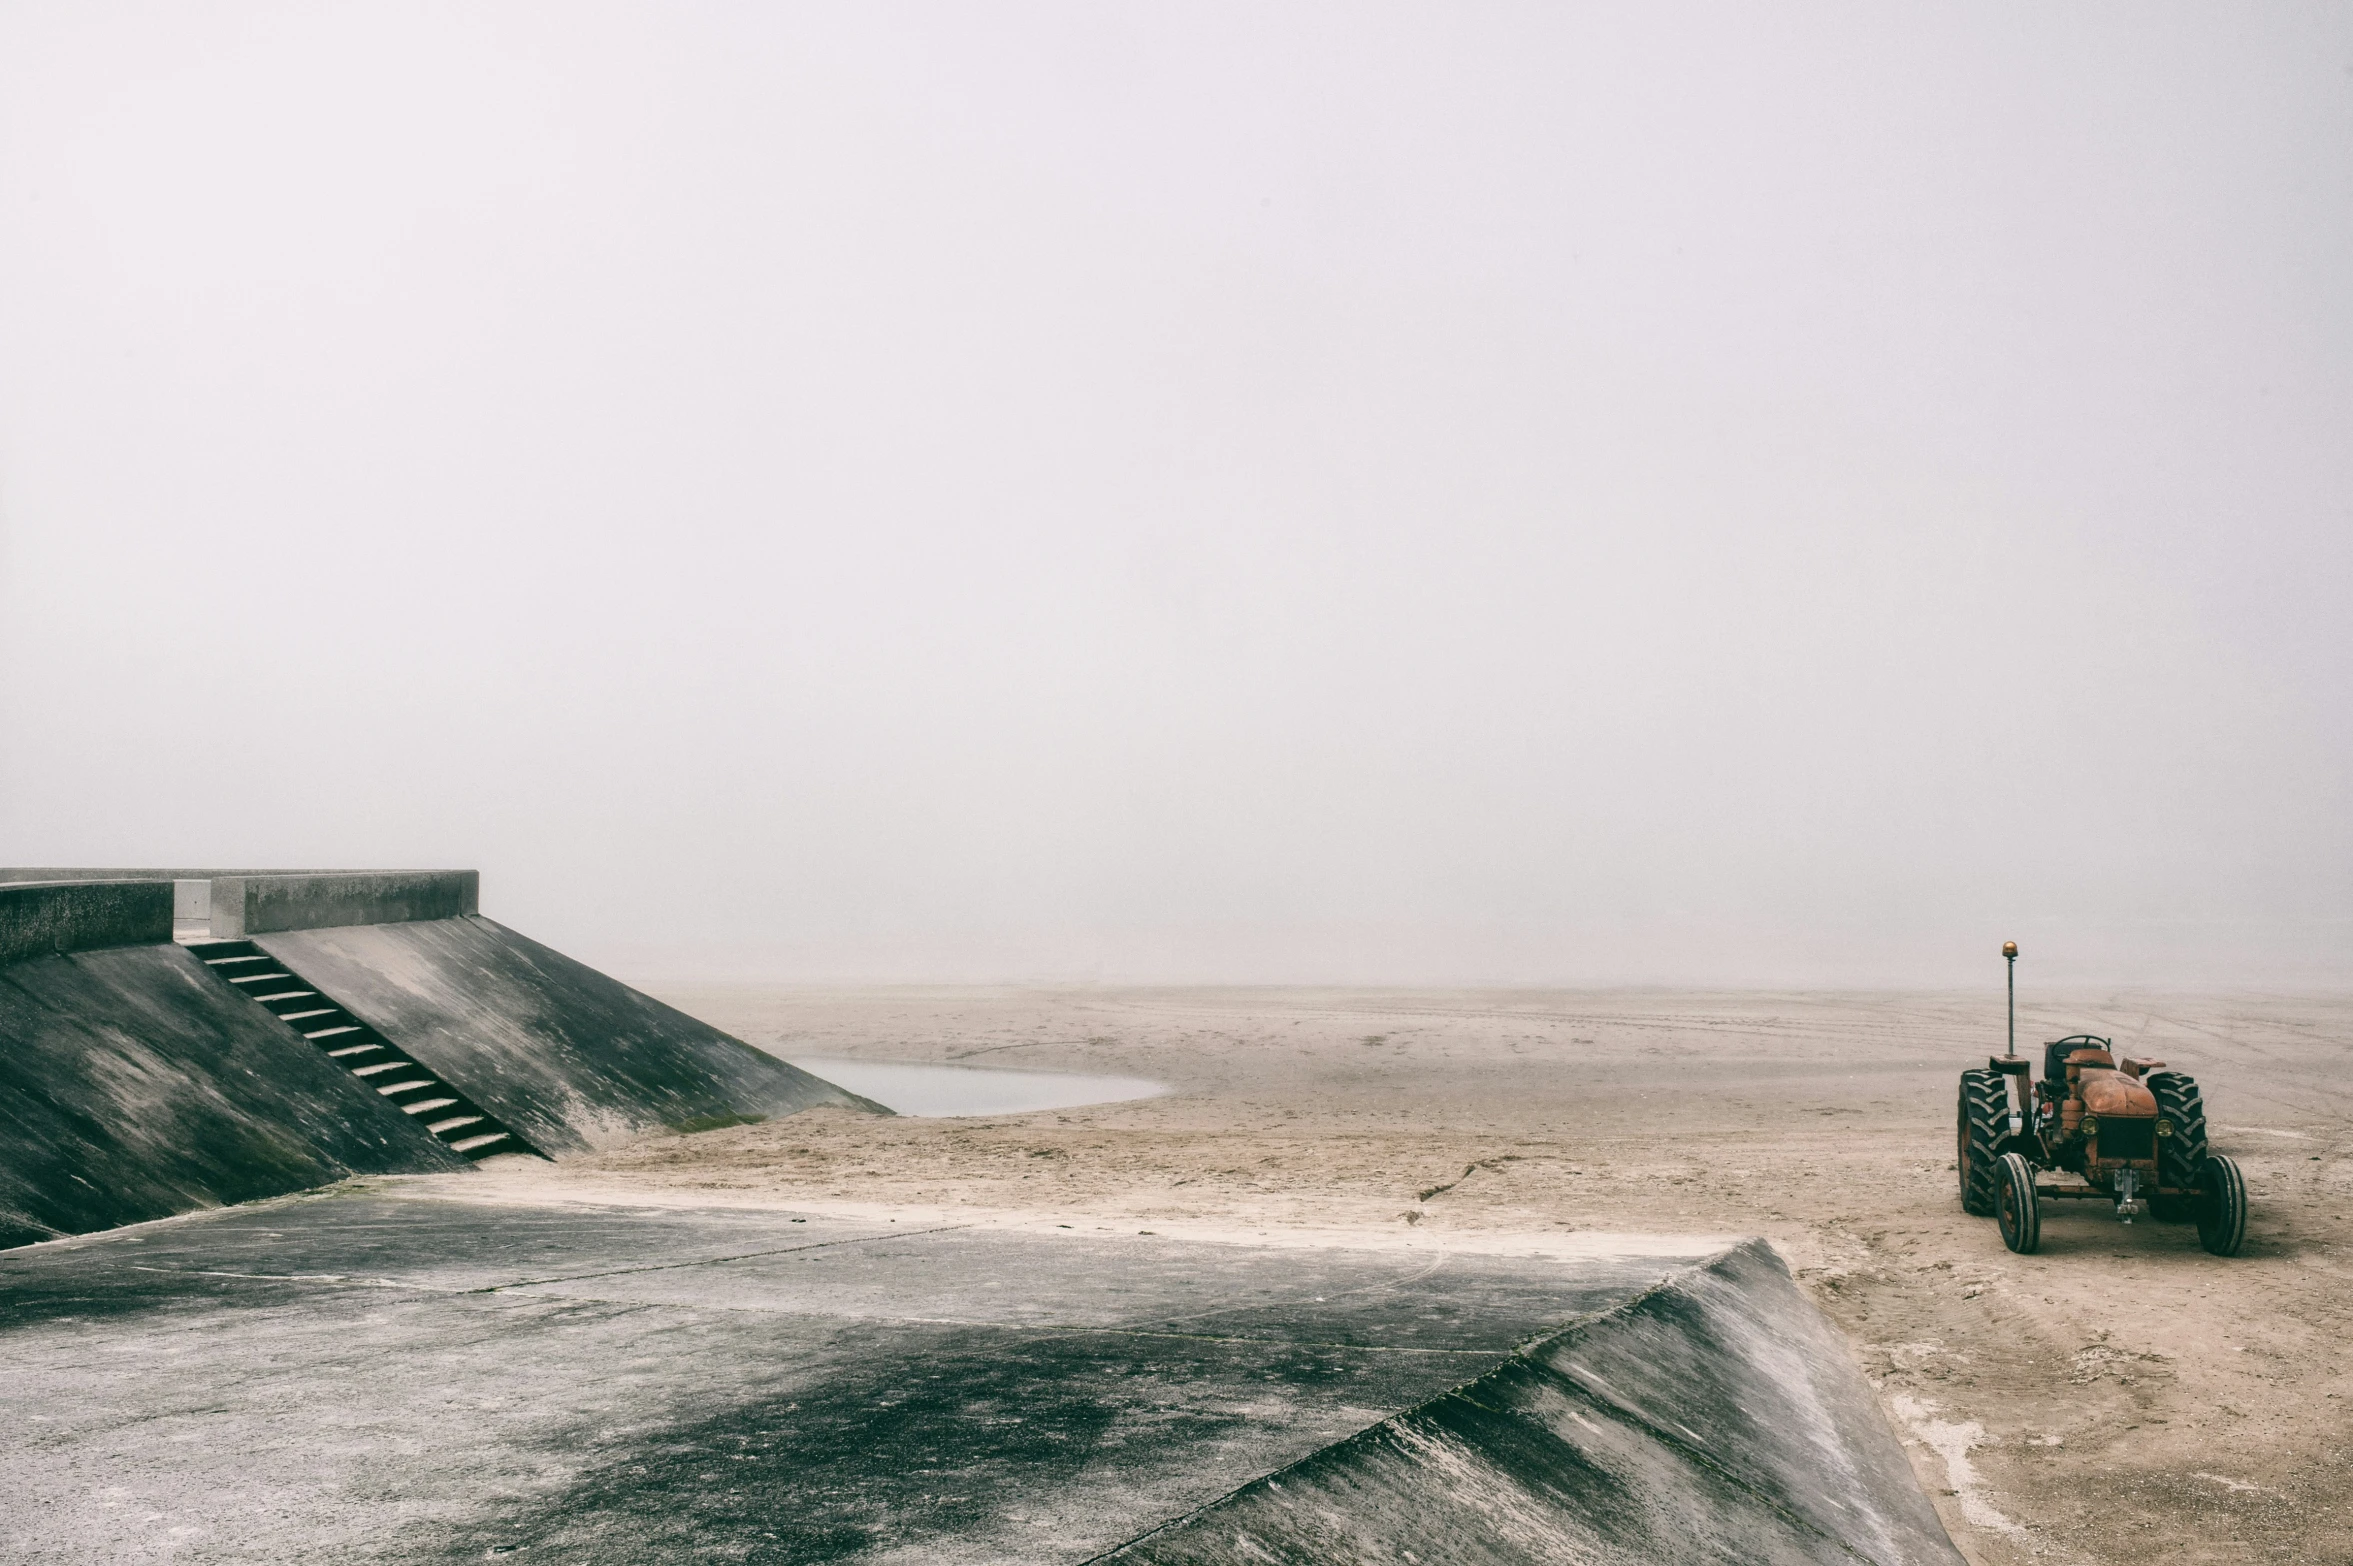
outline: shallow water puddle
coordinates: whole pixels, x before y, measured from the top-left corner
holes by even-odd
[[[889,1062],[820,1057],[796,1057],[790,1063],[901,1114],[912,1116],[957,1116],[1005,1114],[1153,1097],[1169,1091],[1165,1084],[1135,1077]]]

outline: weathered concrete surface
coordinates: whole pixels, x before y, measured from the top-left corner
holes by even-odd
[[[1114,1562],[1220,1565],[1416,1559],[1444,1563],[1641,1562],[1659,1566],[1727,1562],[1850,1566],[1854,1561],[1959,1566],[1954,1550],[1846,1349],[1762,1242],[1677,1274],[1637,1300],[1529,1346],[1492,1372],[1266,1478],[1111,1555]]]
[[[180,946],[155,944],[23,959],[0,967],[0,1245],[16,1245],[319,1186],[359,1173],[443,1171],[466,1167],[393,1108],[258,1007],[227,989]],[[165,925],[170,917],[170,883],[150,883]]]
[[[262,948],[551,1156],[609,1147],[650,1131],[700,1129],[776,1116],[827,1103],[885,1111],[490,920],[472,917],[281,932],[253,937]]]
[[[235,869],[196,867],[101,869],[71,867],[0,867],[0,884],[23,882],[159,881],[188,883],[185,893],[192,894],[196,883],[204,883],[204,917],[216,938],[239,938],[259,932],[468,916],[479,910],[479,873],[469,870]],[[181,918],[195,918],[193,906],[181,909]]]
[[[463,917],[479,912],[479,874],[473,870],[404,872],[372,871],[225,875],[212,878],[209,911],[211,933],[217,938],[253,937],[262,933]]]
[[[765,1211],[520,1207],[441,1198],[437,1182],[335,1191],[0,1255],[0,1399],[39,1418],[0,1423],[0,1469],[14,1502],[0,1526],[0,1556],[79,1561],[460,1561],[511,1550],[520,1561],[1081,1562],[1510,1363],[1518,1345],[1635,1298],[1689,1258],[1596,1255],[1573,1260],[1189,1243],[1144,1236],[930,1229]]]
[[[924,1228],[770,1211],[529,1206],[455,1200],[436,1182],[378,1183],[0,1255],[0,1399],[39,1416],[0,1427],[0,1471],[13,1495],[0,1544],[8,1559],[230,1561],[892,1562],[1260,1561],[1956,1562],[1860,1380],[1768,1253],[1532,1257],[1206,1244],[1146,1236]]]
[[[47,884],[0,884],[0,965],[31,956],[168,942],[173,938],[173,890],[169,882],[85,881]]]

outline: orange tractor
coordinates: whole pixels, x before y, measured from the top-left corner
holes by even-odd
[[[2110,1040],[2082,1033],[2045,1045],[2043,1078],[2034,1080],[2029,1059],[2018,1056],[2015,1045],[2015,943],[2004,943],[2010,974],[2010,1052],[1961,1073],[1957,1125],[1957,1166],[1963,1208],[1973,1215],[1995,1215],[2003,1241],[2016,1253],[2033,1253],[2040,1244],[2040,1203],[2052,1199],[2110,1200],[2126,1225],[2142,1211],[2164,1221],[2194,1220],[2203,1249],[2221,1256],[2236,1255],[2244,1240],[2247,1202],[2243,1177],[2233,1159],[2208,1152],[2202,1096],[2195,1080],[2158,1060],[2116,1055]]]

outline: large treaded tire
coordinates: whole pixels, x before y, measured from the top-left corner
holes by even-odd
[[[2193,1078],[2175,1071],[2152,1072],[2145,1081],[2156,1100],[2160,1119],[2172,1123],[2173,1135],[2158,1138],[2158,1183],[2164,1187],[2193,1192],[2200,1191],[2203,1168],[2208,1158],[2207,1127],[2200,1089]],[[2157,1197],[2151,1201],[2152,1215],[2162,1221],[2182,1221],[2195,1216],[2196,1197]]]
[[[2008,1249],[2021,1254],[2032,1254],[2039,1248],[2039,1209],[2033,1168],[2022,1155],[2013,1152],[2003,1155],[1997,1166],[1997,1225]]]
[[[2201,1247],[2217,1256],[2235,1256],[2243,1244],[2247,1211],[2247,1199],[2242,1175],[2233,1159],[2216,1154],[2205,1159],[2196,1214]]]
[[[1963,1211],[1978,1217],[1995,1213],[2000,1145],[2007,1136],[2008,1106],[2006,1084],[2000,1074],[1981,1068],[1962,1071],[1958,1098],[1956,1167]]]

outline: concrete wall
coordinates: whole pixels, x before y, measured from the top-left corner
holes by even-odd
[[[211,879],[210,928],[214,937],[233,938],[280,932],[469,917],[479,912],[479,873],[468,870],[413,872],[327,872],[221,876]]]
[[[0,886],[30,882],[165,882],[178,884],[178,918],[189,923],[204,920],[215,938],[237,938],[260,933],[471,916],[479,912],[479,873],[471,870],[285,870],[172,867],[124,869],[57,867],[0,867]]]
[[[0,884],[0,965],[39,955],[171,942],[174,890],[168,881],[109,880]]]

